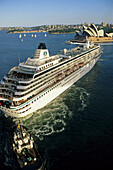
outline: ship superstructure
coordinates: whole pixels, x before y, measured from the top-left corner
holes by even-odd
[[[21,63],[16,67],[12,68],[7,75],[3,77],[1,81],[0,88],[0,109],[8,115],[12,117],[22,117],[26,116],[43,107],[54,99],[58,96],[78,80],[91,70],[101,55],[102,53],[102,49],[99,45],[95,45],[87,43],[86,47],[77,47],[70,50],[64,49],[63,54],[59,54],[51,56],[49,56],[49,52],[44,43],[40,43],[39,47],[36,50],[33,57],[28,58],[26,62]]]

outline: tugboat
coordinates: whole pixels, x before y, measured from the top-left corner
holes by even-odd
[[[35,166],[37,170],[43,170],[43,162],[41,157],[35,145],[33,138],[29,132],[28,132],[27,128],[22,125],[19,122],[19,124],[13,127],[13,132],[12,139],[11,143],[12,143],[13,150],[16,155],[17,160],[21,169],[29,169],[28,167],[30,167],[30,169],[35,169],[34,168]]]

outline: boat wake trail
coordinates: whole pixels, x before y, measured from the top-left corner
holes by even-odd
[[[83,88],[82,90],[84,91],[81,91],[80,98],[81,103],[81,107],[77,109],[79,110],[77,111],[82,111],[86,108],[88,103],[89,93],[87,93]]]
[[[84,109],[87,105],[87,100],[89,96],[85,89],[78,87],[77,87],[74,85],[64,93],[63,94],[48,105],[42,109],[34,113],[32,117],[28,119],[23,122],[25,126],[29,128],[33,134],[41,140],[43,140],[45,136],[47,136],[55,133],[59,133],[65,130],[65,128],[70,119],[72,118],[76,111],[83,111]]]
[[[74,115],[76,113],[74,112],[82,111],[87,107],[89,99],[89,94],[86,90],[86,89],[79,87],[78,87],[75,85],[73,85],[68,91],[68,92],[64,100],[65,100],[65,102],[69,109],[71,110]]]
[[[32,133],[36,136],[41,140],[43,140],[44,136],[46,136],[50,135],[54,133],[58,133],[62,132],[65,128],[66,124],[66,120],[70,118],[68,117],[71,117],[71,113],[70,111],[63,101],[63,99],[64,98],[60,97],[59,98],[50,103],[49,105],[42,109],[36,112],[33,115],[30,119],[25,121],[24,124],[25,125],[30,129],[31,129]]]

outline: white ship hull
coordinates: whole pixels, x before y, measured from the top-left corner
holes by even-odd
[[[99,57],[95,58],[92,60],[87,64],[83,66],[77,70],[73,72],[64,78],[60,81],[55,84],[36,96],[32,99],[25,103],[19,106],[15,107],[11,107],[10,109],[4,107],[0,107],[2,108],[0,109],[8,115],[12,117],[20,118],[23,117],[27,116],[31,114],[37,110],[41,109],[57,97],[67,89],[71,86],[77,81],[90,71],[92,69],[99,58],[101,56],[97,56]],[[20,110],[26,111],[25,112],[20,114],[20,113],[16,111],[17,107],[19,108],[20,107],[21,109],[22,107],[24,108]],[[28,107],[24,107],[27,105],[28,105]]]

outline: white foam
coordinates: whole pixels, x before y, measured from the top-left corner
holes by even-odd
[[[81,103],[79,109],[78,107],[78,111],[81,110],[83,110],[87,105],[87,99],[89,95],[85,89],[84,88],[76,87],[74,84],[73,86],[60,96],[48,105],[42,109],[34,113],[32,117],[24,122],[24,125],[30,129],[32,133],[33,134],[41,140],[43,140],[45,136],[48,136],[55,133],[60,133],[65,130],[66,124],[67,126],[67,121],[73,117],[73,114],[77,114],[70,111],[70,108],[66,105],[65,100],[71,102],[72,106],[72,107],[76,105],[76,101],[75,100],[77,95],[77,99],[79,98],[80,101],[79,102]]]
[[[89,93],[88,93],[82,89],[82,90],[80,94],[81,107],[77,109],[80,111],[81,110],[82,112],[85,108],[86,107],[87,107],[89,95]]]
[[[59,133],[63,131],[64,131],[66,124],[66,119],[69,115],[70,118],[71,114],[70,111],[63,101],[63,98],[61,97],[59,97],[44,108],[36,112],[30,119],[25,121],[24,124],[25,125],[30,129],[31,129],[31,132],[41,140],[43,140],[44,136],[47,136],[55,133]]]

